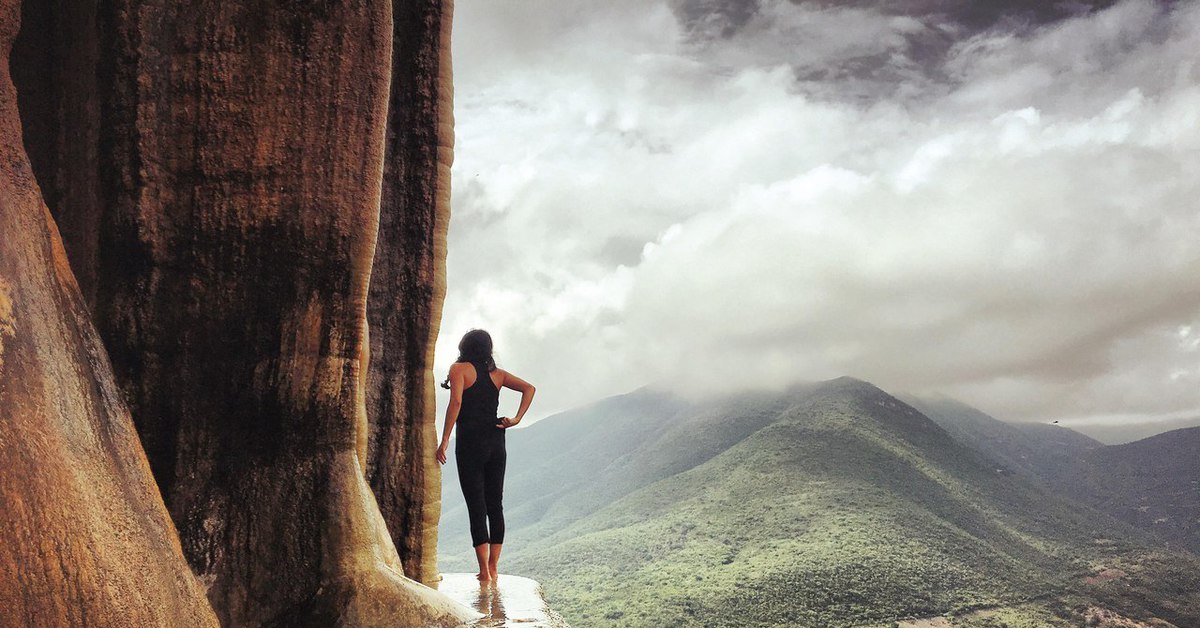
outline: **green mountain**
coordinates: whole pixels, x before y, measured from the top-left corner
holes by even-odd
[[[1019,472],[1054,486],[1065,476],[1075,473],[1078,461],[1090,451],[1102,448],[1102,443],[1070,429],[1051,424],[1009,423],[995,418],[977,409],[950,398],[901,395],[901,399],[927,416],[941,427],[957,441],[977,451],[993,461],[1004,471]]]
[[[1135,526],[1149,530],[1171,542],[1174,546],[1183,547],[1200,554],[1200,426],[1164,433],[1132,443],[1105,447],[1088,452],[1071,476],[1063,479],[1062,488],[1080,500]]]
[[[551,604],[574,626],[826,626],[889,625],[898,618],[952,615],[963,625],[1077,625],[1090,607],[1104,607],[1136,619],[1158,618],[1182,626],[1200,626],[1200,558],[1156,548],[1153,538],[1105,515],[1063,499],[960,442],[919,411],[865,382],[845,378],[774,393],[747,393],[699,405],[644,389],[511,431],[505,502],[509,525],[503,570],[541,580]],[[444,569],[471,569],[465,517],[460,508],[444,509],[440,553]],[[444,480],[445,504],[456,504],[457,478],[448,464]]]
[[[1179,547],[1200,554],[1200,427],[1178,429],[1126,444],[1105,446],[1087,436],[1053,425],[1003,422],[967,405],[948,399],[906,398],[906,401],[935,421],[958,441],[981,452],[1002,466],[1021,472],[1055,492],[1086,504],[1125,522],[1157,535]]]

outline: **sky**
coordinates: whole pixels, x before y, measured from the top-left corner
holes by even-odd
[[[459,337],[475,326],[492,332],[498,365],[538,386],[528,422],[648,384],[695,397],[851,375],[893,392],[939,393],[960,399],[1002,419],[1018,421],[1127,422],[1200,416],[1200,54],[1200,3],[1133,0],[1089,4],[1024,1],[906,0],[823,2],[777,0],[500,0],[456,3],[453,42],[456,138],[445,308],[434,362],[439,381],[456,357]],[[502,398],[502,415],[516,410],[516,394]],[[439,389],[439,424],[447,396]]]

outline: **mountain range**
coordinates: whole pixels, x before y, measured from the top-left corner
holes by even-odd
[[[1121,454],[1064,428],[1010,426],[949,400],[899,399],[864,381],[842,378],[775,391],[747,392],[698,403],[646,388],[557,415],[509,432],[505,508],[508,529],[502,571],[540,579],[550,603],[574,626],[888,626],[906,618],[946,618],[966,626],[1048,626],[1124,620],[1180,626],[1200,626],[1200,558],[1138,526],[1136,518],[1111,516],[1098,499],[1085,500],[1086,460],[1108,465]],[[473,568],[464,510],[453,464],[444,467],[440,560],[444,571]],[[1080,483],[1076,492],[1061,489],[1073,477]],[[1102,496],[1109,483],[1100,483],[1093,490]]]

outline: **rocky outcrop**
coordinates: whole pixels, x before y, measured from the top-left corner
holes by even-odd
[[[436,479],[406,448],[422,442],[416,423],[432,394],[428,364],[440,301],[449,154],[448,4],[432,0],[403,4],[404,17],[393,24],[391,0],[332,0],[304,4],[283,0],[208,0],[193,4],[151,0],[26,0],[25,7],[46,30],[21,35],[22,114],[31,124],[54,132],[27,138],[39,180],[56,202],[72,264],[88,288],[92,311],[188,561],[202,579],[217,617],[226,625],[455,625],[475,615],[441,595],[408,579],[365,476],[368,457],[368,291],[384,197],[391,260],[380,273],[401,309],[381,319],[379,336],[396,365],[384,378],[392,409],[376,415],[376,478],[406,501],[394,511],[418,514],[395,532],[416,565],[433,565],[432,529],[437,516]],[[86,75],[99,78],[76,89],[57,77]],[[76,157],[62,149],[73,142],[87,144]]]
[[[0,559],[0,626],[129,625],[216,626],[216,619],[183,556],[176,533],[156,487],[127,409],[121,400],[111,370],[68,263],[55,226],[43,202],[22,145],[15,90],[10,80],[8,52],[18,27],[18,2],[0,0],[0,341]]]
[[[367,476],[409,577],[431,584],[438,577],[436,553],[441,481],[440,468],[433,458],[437,446],[432,361],[443,299],[453,133],[450,46],[451,9],[448,2],[394,2],[393,75],[390,91],[379,229],[368,297],[370,352],[367,395],[369,430]]]

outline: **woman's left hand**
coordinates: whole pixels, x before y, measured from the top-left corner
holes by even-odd
[[[436,460],[441,464],[445,464],[447,461],[446,451],[447,445],[445,442],[441,443],[436,452],[435,455]]]
[[[519,419],[515,420],[508,417],[501,417],[500,422],[496,426],[505,429],[516,425],[519,423]]]

